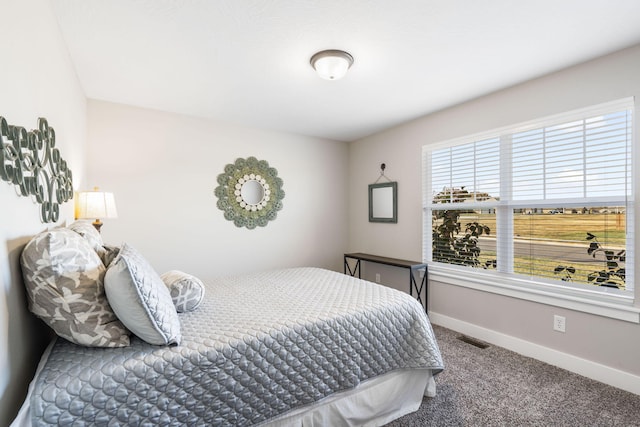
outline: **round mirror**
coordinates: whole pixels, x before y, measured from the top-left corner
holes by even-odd
[[[258,181],[254,180],[250,180],[245,182],[241,186],[241,197],[244,202],[249,205],[258,205],[262,200],[264,196],[264,190],[262,185]]]
[[[232,164],[226,164],[224,173],[219,175],[217,179],[219,186],[215,189],[215,193],[218,198],[217,207],[224,211],[225,218],[234,222],[236,226],[251,229],[266,226],[268,222],[275,219],[278,211],[282,208],[282,200],[285,196],[282,179],[277,176],[277,170],[263,160],[258,161],[254,156],[245,159],[239,158]]]

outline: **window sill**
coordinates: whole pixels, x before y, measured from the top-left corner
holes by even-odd
[[[633,298],[629,296],[599,291],[589,292],[551,284],[541,284],[534,281],[500,274],[495,272],[488,273],[481,270],[444,265],[439,263],[429,263],[429,280],[473,289],[568,309],[639,324],[640,320],[640,307],[634,307]]]

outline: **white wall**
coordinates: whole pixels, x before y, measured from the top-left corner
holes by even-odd
[[[50,2],[46,0],[2,0],[2,24],[0,28],[0,51],[3,59],[0,69],[0,114],[11,124],[24,127],[28,130],[36,128],[38,117],[45,117],[56,132],[56,145],[74,174],[74,183],[81,181],[84,170],[84,147],[86,139],[86,101],[76,77],[60,35]],[[39,207],[28,198],[17,196],[13,185],[0,180],[0,425],[8,425],[15,415],[25,395],[29,379],[46,341],[46,335],[33,335],[35,330],[46,330],[27,310],[24,289],[20,282],[20,273],[18,259],[21,249],[31,236],[51,225],[42,224],[39,219]],[[71,220],[73,216],[72,201],[62,206],[60,222]]]
[[[348,147],[346,143],[249,128],[214,121],[96,101],[89,101],[88,189],[95,185],[114,193],[120,218],[105,221],[102,231],[105,242],[118,245],[126,241],[140,251],[160,273],[172,269],[187,271],[205,280],[218,276],[283,267],[309,265],[341,270],[341,258],[347,244],[347,173]],[[249,156],[268,161],[284,182],[284,207],[268,225],[251,230],[236,227],[233,223],[224,219],[223,212],[216,207],[215,189],[218,185],[216,179],[227,164]]]
[[[534,80],[413,121],[352,143],[350,147],[350,193],[349,250],[374,253],[379,255],[420,260],[422,256],[422,225],[421,150],[423,145],[472,134],[629,96],[636,96],[636,110],[640,112],[640,45],[608,56]],[[461,327],[468,325],[529,342],[555,351],[628,373],[632,379],[640,375],[640,325],[482,292],[431,281],[429,306],[433,317]],[[375,180],[378,167],[383,162],[387,164],[386,175],[399,182],[399,224],[373,224],[367,222],[367,185]],[[567,316],[567,333],[560,334],[552,330],[552,314]],[[396,278],[391,278],[393,287],[408,287]],[[640,247],[640,236],[636,233],[636,246]],[[640,286],[636,285],[636,292],[640,293]],[[636,267],[640,259],[636,254]]]

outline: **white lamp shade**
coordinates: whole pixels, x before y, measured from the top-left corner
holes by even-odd
[[[77,194],[76,207],[76,219],[92,219],[113,218],[117,218],[117,210],[113,193],[96,191],[91,191],[87,192],[80,192]]]
[[[326,50],[315,54],[311,59],[311,64],[321,78],[329,80],[338,80],[344,76],[353,63],[353,57],[346,52],[338,50]]]

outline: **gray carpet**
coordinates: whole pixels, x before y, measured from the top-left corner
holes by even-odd
[[[436,377],[437,397],[425,398],[418,411],[390,423],[386,427],[425,426],[640,426],[640,396],[589,379],[559,368],[517,354],[495,346],[481,349],[457,339],[461,335],[441,327],[433,326],[444,359],[445,370]]]

